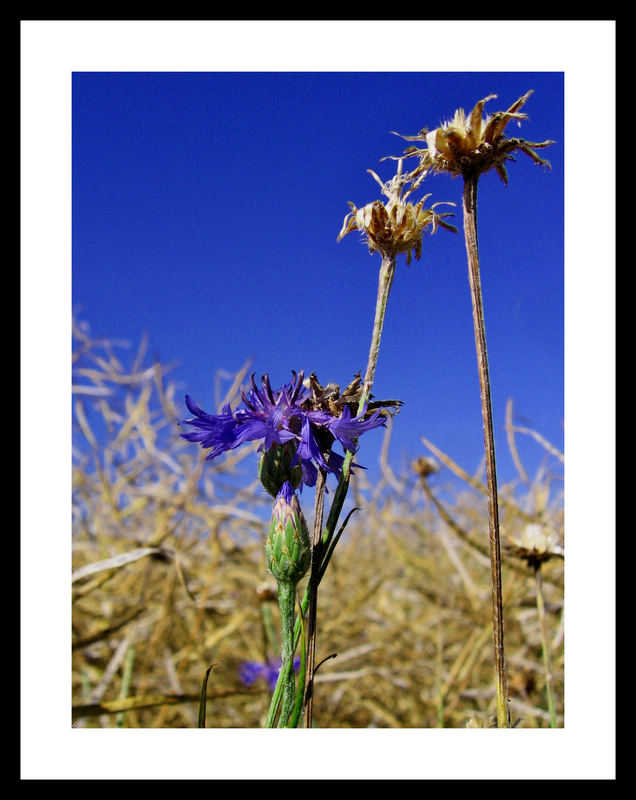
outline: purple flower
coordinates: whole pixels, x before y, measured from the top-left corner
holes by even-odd
[[[241,664],[238,671],[241,682],[246,686],[250,686],[260,679],[264,679],[272,691],[275,688],[282,663],[280,659],[272,661],[260,662],[252,662],[246,661]],[[294,660],[294,670],[298,673],[301,658],[297,657]]]
[[[211,449],[205,460],[212,460],[224,452],[232,450],[245,442],[263,440],[258,450],[265,453],[276,447],[284,446],[293,453],[290,467],[302,466],[302,477],[294,486],[315,485],[319,468],[340,477],[344,457],[331,451],[332,443],[339,441],[344,450],[357,451],[356,439],[362,434],[385,423],[379,408],[370,414],[366,410],[353,418],[349,404],[351,400],[337,402],[338,395],[331,392],[328,403],[316,394],[310,379],[308,389],[303,384],[304,373],[292,373],[292,380],[277,391],[272,390],[268,375],[264,375],[259,389],[251,375],[251,388],[247,393],[241,392],[242,406],[233,411],[227,403],[219,414],[211,415],[205,412],[186,394],[186,407],[194,416],[181,424],[193,426],[195,432],[181,434],[186,440],[199,443],[205,449]]]

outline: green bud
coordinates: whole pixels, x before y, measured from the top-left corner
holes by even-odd
[[[311,544],[307,527],[298,499],[291,484],[286,480],[278,493],[272,515],[266,543],[267,566],[277,581],[287,582],[295,585],[306,573],[311,561]]]
[[[277,497],[281,488],[286,481],[290,483],[293,489],[298,489],[302,480],[302,467],[300,462],[292,467],[292,461],[296,453],[297,443],[294,439],[283,444],[275,444],[260,456],[258,470],[259,478],[266,491],[273,497]]]

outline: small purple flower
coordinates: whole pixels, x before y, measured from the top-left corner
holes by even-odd
[[[259,662],[252,662],[246,661],[241,664],[238,671],[240,680],[244,685],[249,686],[253,685],[258,679],[264,679],[272,691],[275,688],[282,663],[279,658],[273,661]],[[294,660],[294,670],[298,674],[301,659],[297,656]]]
[[[331,450],[332,444],[338,440],[344,449],[356,452],[356,439],[367,431],[385,424],[379,408],[370,414],[366,410],[354,418],[346,401],[334,402],[332,393],[330,404],[317,401],[315,389],[305,387],[303,383],[304,373],[292,373],[292,380],[279,390],[272,390],[268,375],[263,375],[260,390],[251,375],[251,388],[247,393],[241,392],[243,406],[233,411],[227,403],[219,415],[206,414],[187,394],[185,400],[187,408],[194,416],[181,423],[196,428],[194,432],[181,434],[186,440],[199,443],[205,449],[211,449],[205,460],[210,460],[249,441],[263,440],[258,452],[268,452],[271,448],[285,445],[293,449],[292,467],[301,464],[302,478],[299,484],[315,485],[319,468],[339,478],[344,458]]]

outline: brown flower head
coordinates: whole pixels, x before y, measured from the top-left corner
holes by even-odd
[[[507,185],[508,178],[504,162],[515,160],[513,153],[518,150],[526,154],[536,163],[549,168],[549,162],[539,157],[533,148],[542,148],[554,143],[551,139],[537,144],[518,138],[504,138],[504,130],[513,119],[520,125],[521,121],[528,118],[526,114],[519,112],[534,90],[530,90],[503,112],[497,112],[484,118],[483,111],[485,103],[498,96],[491,95],[479,101],[467,116],[462,108],[457,109],[452,119],[433,130],[423,129],[415,136],[401,136],[404,140],[425,143],[423,148],[413,145],[405,150],[405,156],[418,156],[421,162],[412,176],[428,171],[449,173],[453,175],[479,175],[493,168]]]
[[[444,217],[452,216],[451,213],[438,214],[434,210],[439,204],[456,205],[452,203],[435,203],[429,208],[424,208],[424,203],[431,195],[425,195],[416,205],[406,202],[407,198],[420,184],[424,176],[402,175],[402,159],[399,159],[398,173],[387,182],[382,182],[375,172],[367,170],[380,185],[382,192],[389,200],[384,204],[379,199],[360,208],[349,202],[351,212],[345,217],[343,225],[337,240],[339,241],[348,233],[356,229],[362,232],[368,245],[370,252],[377,251],[385,258],[394,258],[401,253],[406,253],[406,261],[409,265],[413,255],[419,260],[422,247],[422,236],[426,228],[430,225],[433,234],[439,225],[451,231],[458,232],[456,228],[444,221]],[[405,190],[406,184],[411,184],[409,188]]]
[[[363,383],[358,372],[345,389],[341,390],[340,386],[332,382],[323,387],[320,383],[315,372],[312,372],[310,376],[303,381],[305,388],[309,390],[309,396],[302,406],[310,411],[323,410],[329,411],[333,416],[341,416],[346,405],[352,416],[356,416],[363,389]],[[373,412],[379,409],[379,415],[385,417],[395,414],[403,404],[401,400],[375,400],[372,394],[365,405],[364,417],[370,416]]]
[[[411,463],[411,468],[414,473],[419,476],[419,477],[422,482],[426,482],[427,478],[431,475],[439,472],[439,464],[433,459],[425,456],[421,456],[412,462]]]

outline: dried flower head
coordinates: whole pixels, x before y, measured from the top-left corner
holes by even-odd
[[[531,567],[553,558],[564,558],[564,550],[555,532],[548,527],[536,523],[532,523],[525,526],[520,535],[516,537],[507,536],[506,548],[510,554],[526,561]]]
[[[401,253],[406,253],[406,261],[409,265],[413,255],[419,261],[422,247],[422,235],[427,227],[431,225],[431,233],[435,233],[439,225],[456,233],[456,227],[444,222],[444,217],[452,216],[451,213],[438,214],[433,210],[439,205],[454,205],[454,203],[436,203],[429,208],[424,208],[424,203],[431,195],[425,195],[416,205],[406,202],[407,197],[421,184],[424,174],[414,180],[412,175],[402,175],[402,160],[399,159],[398,173],[387,182],[383,182],[373,170],[367,170],[379,184],[382,192],[388,199],[387,203],[377,200],[359,208],[349,201],[351,212],[345,217],[343,225],[337,239],[338,242],[347,234],[356,229],[364,235],[370,252],[378,251],[384,258],[394,258]],[[406,184],[412,185],[405,191]]]
[[[422,456],[412,462],[411,463],[411,469],[424,483],[430,475],[438,473],[439,471],[439,465],[433,458]]]
[[[309,393],[303,405],[308,410],[318,410],[329,411],[333,416],[341,417],[345,408],[348,407],[350,413],[356,415],[363,390],[363,386],[359,371],[343,391],[339,385],[332,382],[323,387],[318,380],[316,373],[312,372],[308,378],[304,379],[303,384]],[[403,404],[401,400],[375,400],[371,394],[366,404],[367,415],[377,410],[382,417],[395,414]]]
[[[513,119],[519,124],[528,116],[520,111],[534,90],[530,90],[505,111],[497,112],[483,118],[484,104],[497,96],[493,94],[479,101],[467,116],[462,108],[455,111],[453,118],[434,130],[423,129],[415,136],[399,136],[408,141],[423,142],[426,147],[411,146],[405,150],[405,156],[418,156],[421,162],[412,175],[417,175],[428,171],[447,172],[454,176],[470,174],[477,176],[493,168],[506,184],[508,180],[505,161],[515,161],[513,153],[518,150],[525,153],[536,163],[549,168],[549,162],[539,157],[533,148],[542,148],[554,143],[551,139],[537,144],[518,138],[504,138],[504,130]]]

